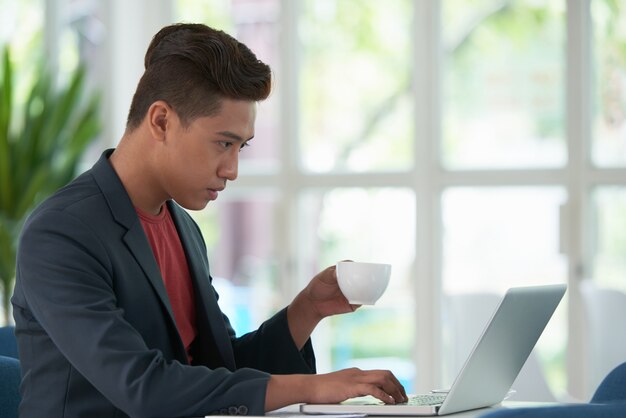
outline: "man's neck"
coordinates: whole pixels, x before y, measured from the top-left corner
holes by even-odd
[[[163,205],[169,197],[164,192],[155,176],[153,175],[152,162],[152,158],[149,146],[141,146],[145,139],[138,136],[128,135],[124,134],[118,146],[109,158],[109,161],[120,179],[131,200],[133,205],[148,213],[156,215],[160,212]]]

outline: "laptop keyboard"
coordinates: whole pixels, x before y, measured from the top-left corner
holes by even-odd
[[[404,403],[390,404],[386,404],[382,401],[370,395],[353,398],[340,402],[345,405],[396,405],[419,406],[424,406],[437,405],[442,403],[447,395],[447,393],[429,393],[425,394],[416,394],[408,395],[409,400]]]
[[[413,406],[422,406],[437,405],[443,402],[447,395],[446,393],[435,393],[431,394],[409,395],[409,401],[403,404]]]

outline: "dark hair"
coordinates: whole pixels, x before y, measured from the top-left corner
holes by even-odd
[[[156,101],[161,100],[166,102],[176,111],[184,126],[199,117],[212,115],[219,111],[222,98],[256,101],[264,100],[269,95],[271,88],[271,71],[268,65],[259,60],[247,46],[222,31],[216,30],[202,24],[174,24],[163,28],[153,37],[145,56],[145,71],[139,82],[131,104],[126,127],[131,130],[140,125],[150,106]]]

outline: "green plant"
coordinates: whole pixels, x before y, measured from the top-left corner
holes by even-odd
[[[68,182],[75,176],[78,163],[88,144],[99,134],[101,127],[99,116],[99,95],[95,94],[85,97],[85,68],[81,67],[71,74],[66,86],[56,87],[50,74],[42,65],[35,81],[30,85],[22,105],[17,106],[16,91],[16,79],[21,73],[11,62],[9,48],[4,48],[0,70],[0,283],[2,287],[2,303],[6,322],[9,318],[9,305],[13,289],[17,238],[26,217],[41,200]]]

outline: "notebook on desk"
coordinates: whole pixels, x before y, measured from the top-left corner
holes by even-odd
[[[510,288],[506,293],[481,335],[465,363],[448,392],[413,396],[408,403],[389,405],[370,397],[354,398],[338,404],[301,404],[301,412],[308,414],[327,414],[360,413],[371,415],[403,415],[424,416],[443,415],[490,406],[500,403],[506,396],[516,378],[565,293],[566,284]],[[420,398],[431,397],[429,404],[419,403]]]

